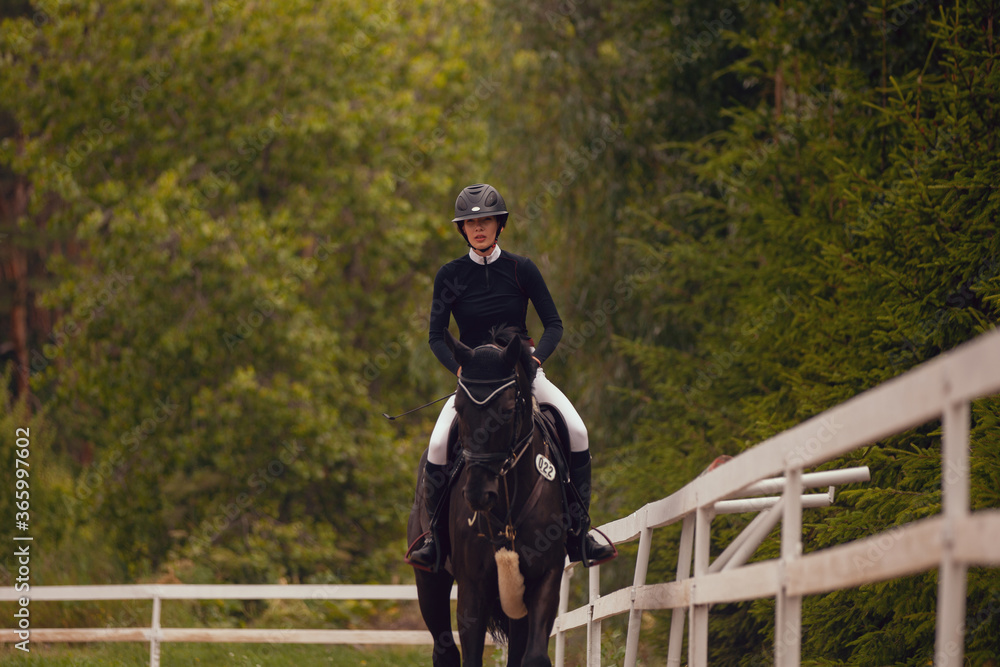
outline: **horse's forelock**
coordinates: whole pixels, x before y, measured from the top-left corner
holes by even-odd
[[[472,359],[462,367],[462,378],[477,380],[495,380],[499,381],[510,376],[513,371],[504,358],[502,350],[489,345],[476,348]]]
[[[490,342],[500,347],[506,347],[515,337],[519,336],[518,328],[500,325],[490,329]]]

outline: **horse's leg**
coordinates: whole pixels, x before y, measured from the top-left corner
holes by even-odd
[[[486,635],[490,613],[490,602],[496,598],[496,593],[491,597],[486,595],[476,587],[467,585],[459,587],[456,616],[461,645],[462,661],[462,667],[482,667]]]
[[[559,567],[546,572],[537,583],[526,590],[525,601],[528,611],[527,619],[528,623],[525,651],[523,661],[519,664],[525,667],[551,667],[552,663],[548,655],[548,646],[550,635],[558,610],[559,589],[561,584],[562,568]]]
[[[507,667],[521,667],[526,647],[529,627],[528,617],[526,616],[519,619],[510,621],[509,625],[508,640],[508,654]]]
[[[454,640],[451,623],[450,595],[453,582],[452,576],[444,570],[434,574],[415,569],[420,611],[434,641],[433,656],[433,667],[460,667],[460,656]]]

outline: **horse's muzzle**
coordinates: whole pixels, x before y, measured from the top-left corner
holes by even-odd
[[[499,497],[497,489],[491,488],[484,488],[478,489],[474,492],[467,486],[463,493],[467,503],[472,510],[478,512],[488,512],[497,502]]]

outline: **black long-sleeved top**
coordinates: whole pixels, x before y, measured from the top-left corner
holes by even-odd
[[[554,352],[563,332],[561,319],[543,278],[537,267],[530,259],[501,250],[496,258],[483,263],[483,258],[477,255],[475,261],[469,253],[442,266],[435,278],[430,319],[429,338],[430,347],[441,363],[453,373],[457,373],[459,366],[447,345],[444,334],[453,314],[459,328],[461,341],[472,348],[488,342],[490,330],[497,325],[515,326],[524,337],[530,338],[526,326],[527,305],[530,299],[544,327],[543,335],[536,345],[534,355],[541,363]]]

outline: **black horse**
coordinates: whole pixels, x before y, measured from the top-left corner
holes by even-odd
[[[434,666],[459,666],[459,654],[452,637],[450,597],[451,584],[458,582],[457,620],[464,666],[482,666],[486,632],[508,645],[508,666],[551,666],[547,645],[557,613],[569,518],[564,509],[564,495],[553,465],[554,447],[537,418],[531,391],[535,368],[528,345],[517,334],[506,330],[495,335],[494,342],[472,349],[448,335],[449,343],[461,368],[455,402],[459,447],[450,480],[454,484],[449,503],[447,524],[440,529],[441,546],[450,553],[449,565],[435,573],[415,569],[421,613],[434,639]],[[428,528],[428,517],[422,498],[423,481],[418,479],[418,493],[408,525],[408,540],[413,544]]]

